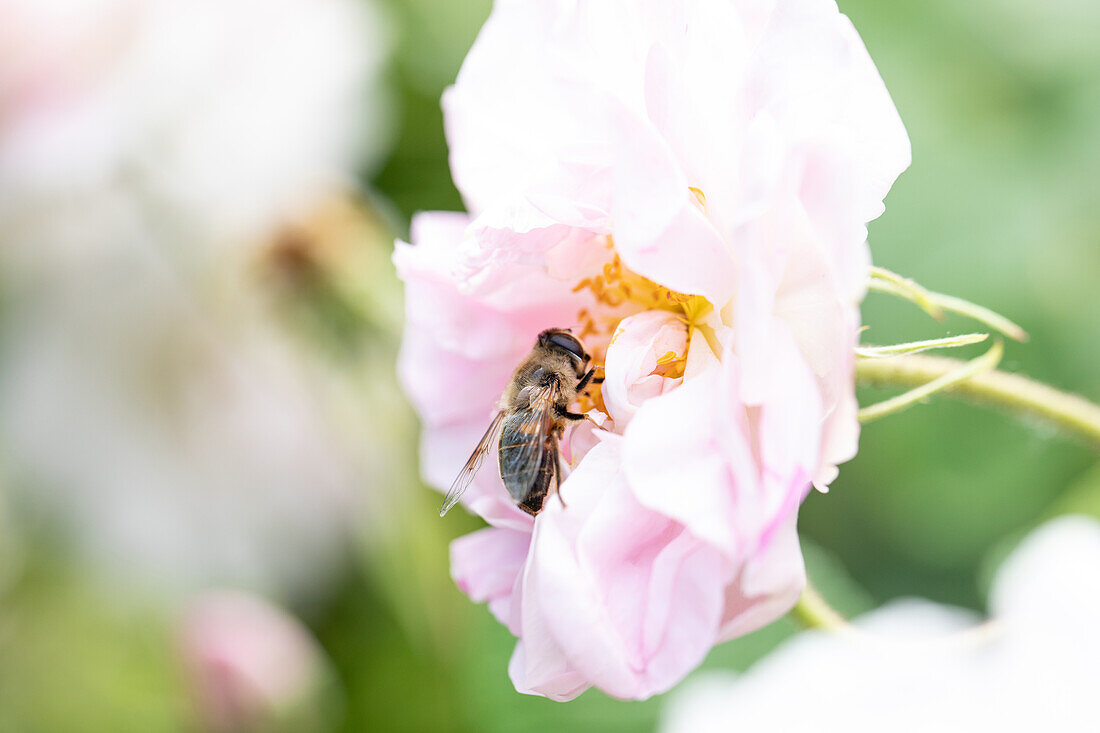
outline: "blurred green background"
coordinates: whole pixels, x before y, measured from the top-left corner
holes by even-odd
[[[489,10],[489,0],[386,0],[394,51],[383,73],[393,100],[393,146],[361,181],[372,212],[353,250],[332,268],[314,262],[274,295],[279,321],[305,351],[323,354],[324,369],[350,374],[351,394],[386,405],[371,411],[385,426],[395,464],[379,481],[392,497],[369,504],[323,592],[276,597],[302,619],[320,642],[336,673],[340,731],[653,731],[661,700],[623,704],[592,690],[573,703],[559,704],[515,693],[505,673],[514,640],[483,608],[469,603],[448,578],[447,543],[479,525],[469,516],[436,517],[437,495],[419,484],[415,453],[416,425],[396,390],[392,367],[399,337],[400,290],[387,264],[392,235],[403,236],[414,211],[462,207],[449,177],[439,101]],[[841,0],[886,81],[912,138],[914,162],[888,196],[886,214],[869,229],[875,262],[939,290],[991,307],[1021,324],[1031,335],[1030,343],[1007,343],[1004,367],[1100,401],[1100,186],[1100,5],[1090,0],[889,0]],[[1071,510],[1100,514],[1100,466],[1094,453],[1047,430],[944,398],[865,427],[859,457],[843,467],[829,495],[811,495],[800,515],[810,577],[836,606],[850,615],[907,594],[982,610],[991,567],[1015,541],[1044,518]],[[195,728],[173,639],[177,603],[138,584],[119,584],[86,571],[64,530],[13,489],[0,514],[0,731],[183,731]],[[874,343],[943,336],[944,328],[907,303],[870,294],[863,310]],[[706,667],[742,669],[796,629],[786,618],[761,632],[713,650]],[[7,488],[25,479],[8,451]],[[973,330],[964,320],[947,321],[951,334]],[[883,397],[867,391],[863,403]]]

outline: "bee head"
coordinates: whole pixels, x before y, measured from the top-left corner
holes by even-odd
[[[582,363],[587,362],[589,357],[578,339],[567,329],[554,328],[542,331],[538,337],[538,344],[544,347],[563,350]]]

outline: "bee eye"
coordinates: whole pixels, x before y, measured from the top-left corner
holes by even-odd
[[[582,361],[587,357],[582,346],[578,340],[570,334],[562,332],[556,332],[548,335],[548,342],[567,351]]]

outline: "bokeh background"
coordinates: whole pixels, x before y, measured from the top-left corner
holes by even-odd
[[[0,731],[152,731],[253,729],[303,731],[647,731],[655,728],[662,702],[620,703],[593,691],[566,705],[516,694],[505,673],[514,639],[483,608],[467,602],[448,578],[447,544],[479,523],[460,512],[437,519],[438,496],[419,482],[416,419],[401,397],[393,370],[404,303],[388,257],[415,210],[461,208],[448,171],[439,101],[490,8],[490,0],[205,0],[2,0],[0,21]],[[876,263],[1004,313],[1031,332],[1030,343],[1008,344],[1004,366],[1100,401],[1100,5],[1090,0],[841,0],[877,63],[913,139],[913,166],[899,179],[869,234]],[[853,614],[910,594],[982,611],[991,570],[1027,530],[1057,513],[1100,513],[1100,468],[1095,453],[1047,430],[944,398],[866,427],[859,457],[844,467],[830,494],[810,497],[800,519],[810,577],[839,609]],[[884,343],[972,330],[962,319],[936,324],[910,305],[871,294],[863,309],[871,342]],[[742,670],[797,628],[785,620],[713,651],[705,667]]]

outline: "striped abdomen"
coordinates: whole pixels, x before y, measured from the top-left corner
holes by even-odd
[[[506,418],[501,434],[498,453],[500,473],[504,483],[513,501],[528,514],[535,515],[542,509],[558,468],[557,439],[552,424],[542,420],[533,420],[532,410],[517,410]]]

